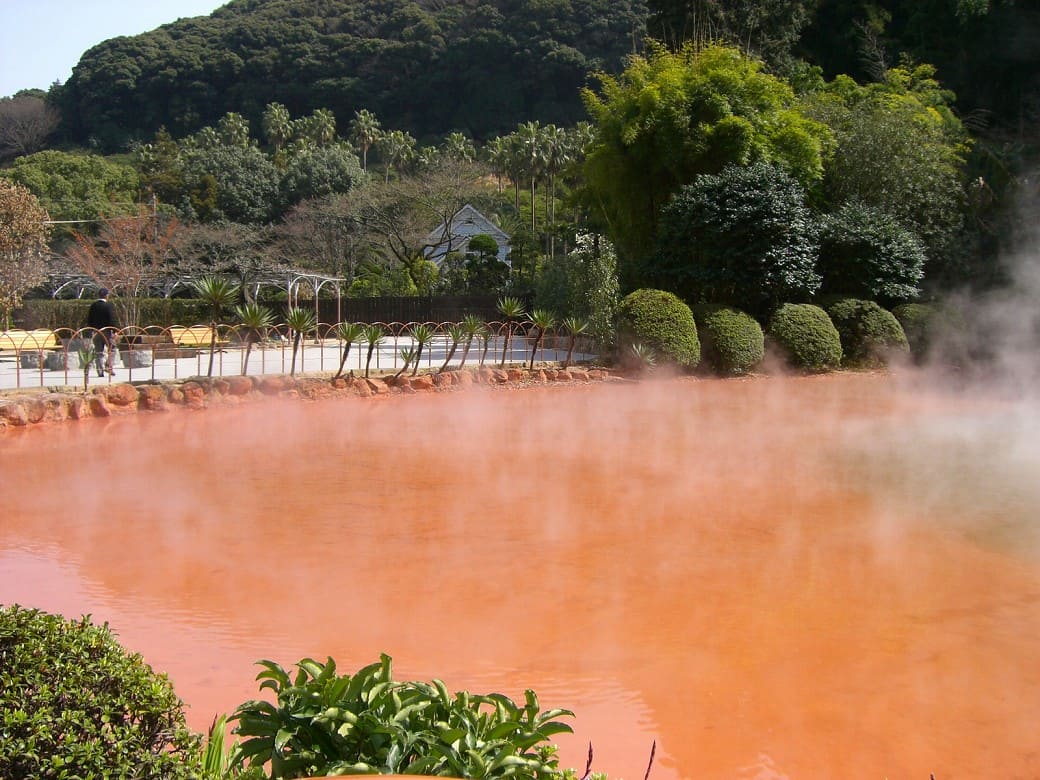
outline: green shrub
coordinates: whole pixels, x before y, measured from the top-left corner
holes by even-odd
[[[942,319],[940,311],[937,307],[927,304],[910,303],[899,305],[892,309],[893,316],[898,320],[904,331],[912,355],[918,359],[922,358],[927,354]]]
[[[14,313],[15,323],[20,327],[29,329],[36,328],[57,329],[62,328],[77,329],[85,326],[88,308],[95,298],[88,297],[81,299],[32,299],[23,301],[23,306]],[[174,325],[192,325],[208,323],[212,316],[206,302],[187,298],[142,298],[140,302],[140,326],[168,327]]]
[[[527,691],[522,706],[501,694],[478,695],[463,691],[451,695],[443,682],[399,682],[392,679],[392,660],[384,654],[379,661],[351,675],[338,675],[332,658],[323,664],[308,658],[301,660],[293,677],[275,662],[261,661],[261,688],[269,688],[277,698],[277,705],[260,700],[243,703],[231,717],[236,733],[246,738],[233,753],[232,765],[269,766],[271,779],[347,774],[405,774],[492,778],[519,777],[541,780],[560,779],[555,747],[546,741],[555,734],[572,731],[571,727],[554,719],[573,713],[561,709],[541,711],[534,691]]]
[[[768,341],[779,349],[792,367],[809,371],[824,371],[839,367],[843,353],[839,334],[825,311],[820,307],[809,304],[795,304],[789,303],[781,306],[775,311],[767,328]]]
[[[839,210],[823,219],[820,240],[820,257],[816,270],[823,276],[823,292],[890,301],[911,300],[917,298],[926,260],[926,251],[919,238],[890,214],[859,202],[845,203]]]
[[[94,625],[87,616],[77,621],[15,606],[0,609],[0,778],[19,778],[198,777],[200,738],[187,729],[181,704],[165,675],[157,674],[136,654],[128,654],[116,641],[107,626]]]
[[[830,304],[825,308],[840,336],[844,357],[844,364],[852,367],[883,366],[897,353],[909,354],[909,346],[903,328],[894,316],[875,302],[853,298],[842,298]]]
[[[625,351],[632,343],[639,343],[654,350],[659,361],[672,362],[684,368],[693,368],[699,363],[701,350],[695,320],[689,307],[674,294],[662,290],[640,289],[626,296],[619,305],[618,331],[619,335],[619,349]]]
[[[758,322],[746,313],[730,307],[708,304],[701,304],[692,307],[702,348],[702,360],[715,371],[725,375],[736,375],[748,373],[764,358],[764,337],[762,329]]]

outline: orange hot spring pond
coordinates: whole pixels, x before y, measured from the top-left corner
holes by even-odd
[[[398,679],[443,678],[452,690],[499,691],[520,699],[526,686],[538,691],[543,706],[572,708],[575,734],[559,737],[563,765],[581,768],[591,740],[598,772],[640,780],[654,739],[659,744],[652,778],[1032,778],[1040,776],[1040,420],[1032,404],[949,395],[894,376],[841,374],[817,378],[662,382],[317,403],[273,403],[204,413],[143,416],[8,433],[1,440],[0,600],[109,622],[123,643],[170,676],[195,729],[257,694],[254,661],[333,656],[349,672],[390,653]]]

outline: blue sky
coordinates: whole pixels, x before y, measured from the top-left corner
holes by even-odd
[[[207,15],[228,0],[0,0],[0,97],[11,95],[21,89],[32,88],[47,89],[56,79],[64,83],[69,77],[73,67],[86,50],[106,39],[122,35],[132,35],[147,31],[179,18]]]

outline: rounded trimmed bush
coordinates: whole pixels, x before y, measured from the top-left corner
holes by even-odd
[[[781,306],[775,311],[767,328],[767,335],[771,343],[778,347],[792,367],[808,371],[825,371],[839,367],[843,356],[840,335],[824,309],[814,305],[788,303]]]
[[[844,298],[831,303],[826,310],[840,336],[846,365],[858,367],[886,365],[893,356],[900,353],[909,354],[909,345],[902,327],[893,314],[872,301],[853,298]]]
[[[927,304],[909,303],[897,306],[892,309],[893,316],[898,320],[904,331],[912,355],[916,358],[920,359],[928,352],[941,318],[940,311],[937,307]]]
[[[653,349],[659,361],[668,361],[684,368],[695,368],[700,361],[701,351],[695,320],[689,306],[672,293],[654,289],[639,289],[624,297],[619,306],[618,317],[619,347],[623,352],[633,344],[638,343]]]
[[[88,617],[68,622],[63,617],[16,606],[0,608],[0,777],[138,777],[193,778],[201,774],[199,738],[186,727],[182,705],[165,675],[155,673],[138,654],[129,654],[118,644],[106,625],[93,625]]]
[[[746,313],[732,307],[710,304],[702,304],[692,307],[702,349],[702,360],[716,372],[726,375],[746,374],[762,361],[764,354],[764,335],[761,327],[755,319]]]

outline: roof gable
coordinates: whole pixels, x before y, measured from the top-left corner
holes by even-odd
[[[427,236],[428,243],[438,243],[448,236],[458,237],[463,236],[468,237],[480,234],[490,235],[499,244],[508,244],[511,237],[470,204],[467,203],[452,216],[448,222],[443,222]]]

